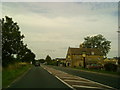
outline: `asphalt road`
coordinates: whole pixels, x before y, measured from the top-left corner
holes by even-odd
[[[87,72],[85,72],[77,70],[71,68],[61,67],[53,66],[55,67],[51,66],[54,68],[68,73],[74,75],[82,77],[93,81],[98,82],[102,84],[110,86],[120,90],[120,77],[116,77],[103,75],[95,73]]]
[[[15,88],[62,88],[71,89],[69,87],[64,84],[55,77],[49,73],[41,67],[37,67],[33,66],[26,74],[19,79],[14,82],[8,89]]]

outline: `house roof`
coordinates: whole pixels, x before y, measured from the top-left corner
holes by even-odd
[[[87,55],[91,55],[92,52],[94,52],[94,55],[103,55],[101,51],[98,49],[93,48],[95,49],[92,48],[73,48],[69,47],[68,50],[67,56],[68,55],[82,55],[83,53],[83,52]]]

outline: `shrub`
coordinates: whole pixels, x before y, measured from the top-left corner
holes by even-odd
[[[92,65],[87,65],[87,68],[90,69],[102,69],[104,67],[102,65],[96,64],[90,64]]]
[[[113,72],[117,71],[117,65],[110,63],[108,63],[104,65],[104,69],[107,71],[115,71]]]

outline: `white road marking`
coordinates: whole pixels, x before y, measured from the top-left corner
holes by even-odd
[[[74,79],[80,79],[77,77],[68,77],[70,76],[67,77],[63,76],[65,77],[60,77],[63,78]]]
[[[63,83],[69,87],[74,90],[76,90],[76,89],[65,82],[57,76],[54,76],[61,81]]]
[[[82,79],[92,82],[97,84],[108,88],[115,89],[116,90],[116,88],[111,87],[97,82],[95,81],[90,80],[85,78],[79,77]]]
[[[84,78],[77,76],[75,76],[71,75],[73,76],[68,76],[60,77],[60,78],[73,79],[80,79],[84,80],[89,81],[92,83],[94,83],[105,87],[108,88],[116,90],[116,88],[111,87],[97,82],[95,81],[94,81]],[[61,71],[60,72],[64,74],[68,74],[69,75],[68,73]],[[52,69],[54,70],[53,67]],[[58,71],[60,70],[55,70]],[[49,67],[49,69],[50,69],[50,68]],[[47,69],[47,71],[48,71],[48,70]],[[58,75],[57,74],[57,76],[58,76]],[[68,85],[69,85],[69,84],[68,83]]]
[[[49,71],[48,71],[51,75],[53,73]]]
[[[96,87],[87,86],[77,85],[73,85],[71,86],[76,87],[87,88],[93,88],[102,89],[104,88]]]
[[[45,68],[42,69],[44,69],[51,74],[53,73],[49,71]]]
[[[65,81],[72,82],[76,82],[87,83],[94,83],[92,82],[82,81],[70,80],[63,80]]]

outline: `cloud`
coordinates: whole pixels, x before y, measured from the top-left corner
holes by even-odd
[[[48,0],[50,1],[46,0],[0,0],[3,2],[119,2],[119,0]]]
[[[7,15],[12,17],[18,24],[22,33],[26,35],[25,36],[24,42],[28,44],[28,47],[32,49],[36,54],[38,59],[39,58],[45,57],[45,55],[50,54],[50,51],[53,58],[57,57],[61,57],[66,55],[67,47],[71,46],[74,47],[78,47],[75,45],[79,45],[82,41],[83,42],[85,36],[90,35],[99,34],[103,34],[107,39],[112,41],[112,47],[110,55],[116,50],[117,52],[116,44],[117,46],[117,32],[116,34],[117,28],[117,13],[116,15],[117,9],[117,3],[77,3],[73,2],[75,3],[3,3],[3,16]]]

